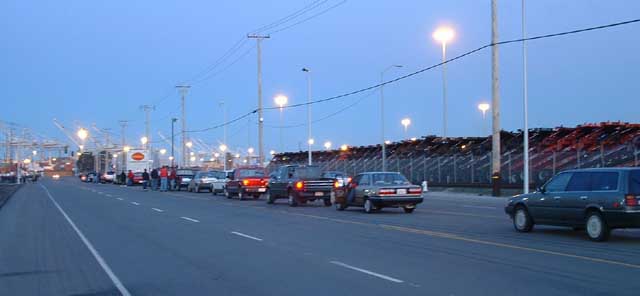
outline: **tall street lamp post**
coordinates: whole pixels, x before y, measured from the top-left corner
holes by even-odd
[[[442,63],[443,95],[443,137],[446,138],[447,136],[447,92],[446,69],[446,47],[447,43],[453,39],[455,35],[454,29],[447,27],[439,27],[433,34],[433,38],[442,44]]]
[[[303,68],[302,71],[307,73],[306,77],[307,81],[307,124],[308,138],[307,136],[308,142],[308,165],[312,165],[312,156],[311,145],[313,144],[311,124],[311,73],[309,69],[307,68]]]
[[[288,102],[288,97],[284,95],[277,95],[274,99],[274,100],[276,104],[279,108],[280,114],[280,150],[284,152],[283,143],[283,111],[284,107]]]
[[[382,157],[382,171],[385,172],[386,170],[386,154],[385,131],[385,124],[384,95],[384,85],[382,85],[384,82],[384,76],[385,72],[394,68],[400,68],[404,66],[400,65],[390,65],[381,72],[380,77],[380,111],[381,133]]]

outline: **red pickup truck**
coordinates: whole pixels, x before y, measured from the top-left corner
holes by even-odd
[[[266,170],[261,167],[242,167],[234,170],[231,175],[232,177],[226,184],[224,190],[224,194],[229,199],[236,195],[237,195],[240,200],[244,199],[247,195],[253,196],[254,199],[259,199],[261,195],[267,191],[267,185],[269,181]]]

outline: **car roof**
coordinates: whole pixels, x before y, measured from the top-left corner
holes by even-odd
[[[610,167],[608,168],[590,168],[578,169],[574,169],[563,171],[564,172],[616,172],[625,171],[640,170],[640,168],[636,167]]]

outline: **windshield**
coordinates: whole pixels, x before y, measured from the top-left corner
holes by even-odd
[[[321,178],[322,176],[322,172],[320,168],[318,167],[312,166],[309,166],[305,167],[300,167],[296,169],[295,174],[296,177],[301,178],[309,179],[314,178]]]
[[[265,174],[264,170],[260,169],[241,169],[243,170],[239,170],[239,177],[243,178],[246,177],[263,177],[266,175]]]
[[[193,171],[189,170],[177,170],[176,173],[177,175],[186,176],[190,175],[194,175]]]
[[[411,183],[402,175],[397,173],[380,173],[378,174],[373,174],[372,176],[372,180],[374,185],[407,185]]]
[[[323,175],[324,178],[343,178],[344,176],[344,174],[339,172],[325,172]]]
[[[631,170],[629,176],[629,194],[638,195],[640,195],[640,170]]]

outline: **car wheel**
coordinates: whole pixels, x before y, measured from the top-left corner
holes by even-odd
[[[267,204],[273,204],[275,200],[270,191],[271,190],[267,190],[265,193],[266,201],[267,199]]]
[[[411,205],[413,206],[407,206],[403,207],[404,212],[409,214],[413,212],[415,209],[415,205]]]
[[[340,203],[336,203],[338,202],[334,203],[334,206],[336,210],[341,211],[345,210],[347,208],[346,204]]]
[[[226,187],[224,190],[224,194],[226,198],[231,199],[232,197],[230,193],[228,191]]]
[[[331,200],[329,199],[324,199],[323,202],[325,207],[330,207],[332,204]]]
[[[521,206],[520,206],[516,208],[515,213],[513,219],[513,224],[516,231],[521,232],[529,232],[532,230],[533,226],[533,222],[530,215],[527,210],[527,209]]]
[[[290,207],[294,207],[298,206],[298,202],[297,199],[291,191],[290,191],[288,195],[288,203]]]
[[[367,199],[364,204],[364,207],[365,213],[373,213],[375,210],[376,209],[372,202],[368,199]]]
[[[597,211],[592,211],[587,214],[586,225],[586,232],[591,240],[600,242],[608,240],[610,233],[610,229],[607,224],[602,217],[602,215]]]

